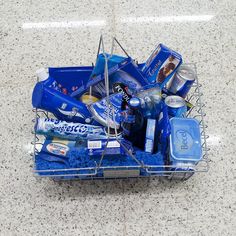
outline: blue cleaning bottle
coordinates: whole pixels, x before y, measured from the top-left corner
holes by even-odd
[[[69,96],[64,94],[63,93],[52,88],[44,84],[44,81],[40,82],[39,82],[35,85],[34,90],[32,96],[32,103],[33,107],[41,109],[48,111],[52,113],[59,119],[64,120],[70,122],[77,122],[84,123],[97,124],[98,126],[98,122],[94,121],[92,118],[92,116],[87,107],[84,103],[80,102]]]

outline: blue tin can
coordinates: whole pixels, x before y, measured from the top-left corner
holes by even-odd
[[[167,105],[168,109],[168,114],[172,117],[184,117],[186,116],[187,108],[185,100],[181,97],[179,96],[174,95],[170,96],[167,96],[165,99],[165,104]]]
[[[185,98],[196,78],[196,75],[193,69],[187,65],[181,65],[178,69],[170,85],[168,90],[172,93],[180,96],[184,98]]]

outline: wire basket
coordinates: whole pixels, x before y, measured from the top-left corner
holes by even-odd
[[[187,112],[187,117],[192,118],[196,118],[199,122],[201,130],[202,148],[203,156],[201,161],[195,166],[190,166],[182,165],[184,166],[162,165],[149,165],[143,162],[138,162],[134,165],[110,166],[102,164],[103,154],[99,160],[94,162],[94,165],[85,168],[81,167],[75,168],[51,169],[45,170],[47,169],[40,170],[36,168],[36,165],[34,165],[34,170],[35,175],[42,177],[50,177],[56,179],[95,179],[118,178],[146,177],[155,176],[159,176],[168,177],[168,179],[176,179],[185,180],[191,177],[194,173],[203,172],[207,172],[209,168],[208,157],[207,139],[206,130],[207,126],[205,124],[204,120],[204,116],[206,115],[203,111],[204,104],[202,101],[202,94],[200,90],[201,86],[198,81],[198,77],[196,79],[186,99],[186,100],[195,105]],[[33,152],[33,156],[34,164],[36,158],[42,147],[44,140],[44,136],[38,135],[34,132],[34,138],[32,142],[34,150]],[[34,123],[38,117],[39,118],[46,117],[44,118],[54,117],[51,113],[38,109],[33,109],[35,116]],[[196,64],[187,64],[190,66],[196,71]],[[135,159],[135,156],[132,157]]]
[[[43,144],[45,137],[37,134],[34,131],[34,139],[32,142],[34,150],[33,152],[34,170],[35,175],[42,177],[50,177],[54,179],[96,179],[119,178],[127,178],[142,177],[159,176],[166,177],[169,179],[174,179],[185,180],[191,177],[194,173],[203,172],[207,172],[209,168],[207,151],[208,153],[207,143],[206,126],[204,120],[205,113],[203,111],[204,104],[202,102],[202,94],[200,90],[201,86],[196,75],[195,81],[186,99],[189,102],[194,105],[188,112],[186,116],[190,118],[196,118],[199,122],[201,133],[201,142],[203,156],[197,165],[183,164],[176,166],[164,163],[166,162],[155,164],[141,160],[124,146],[117,137],[117,130],[116,133],[116,139],[125,150],[128,158],[132,160],[131,164],[127,162],[116,165],[112,161],[104,163],[105,153],[110,136],[109,131],[109,124],[108,127],[108,138],[105,149],[100,158],[97,159],[88,166],[84,167],[79,165],[73,168],[41,169],[37,168],[36,162]],[[105,59],[105,67],[104,71],[105,85],[107,93],[106,96],[108,106],[108,110],[110,103],[109,92],[108,65],[107,66],[108,59],[105,53],[102,36],[99,42],[98,55],[101,48]],[[36,122],[37,118],[50,118],[55,117],[50,113],[40,109],[33,109],[35,116],[34,122]],[[111,56],[113,53],[114,45],[115,41],[129,58],[128,53],[123,48],[117,40],[113,38],[111,53]],[[194,70],[197,76],[196,64],[187,64]],[[143,155],[150,155],[154,157],[159,154],[144,154]]]

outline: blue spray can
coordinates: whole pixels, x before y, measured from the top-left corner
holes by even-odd
[[[167,96],[165,99],[165,104],[167,105],[168,109],[168,114],[172,117],[184,117],[186,116],[187,108],[185,100],[181,97],[179,96],[174,95],[170,96]]]

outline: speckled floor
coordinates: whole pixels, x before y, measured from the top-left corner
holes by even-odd
[[[1,152],[0,159],[0,236],[17,235],[113,235],[215,235],[235,235],[236,223],[236,166],[235,155],[236,105],[235,101],[236,87],[236,62],[235,58],[236,50],[236,0],[180,0],[174,1],[158,0],[142,1],[138,0],[126,1],[113,0],[71,1],[26,1],[0,0],[0,112],[1,116],[0,135]],[[100,32],[104,34],[108,46],[111,36],[116,35],[131,55],[141,61],[145,60],[159,41],[180,52],[186,61],[197,63],[200,81],[203,85],[204,98],[206,105],[210,152],[210,171],[206,174],[196,175],[186,182],[178,183],[154,179],[145,179],[73,182],[56,183],[47,179],[37,180],[32,173],[32,160],[29,154],[31,149],[32,130],[31,94],[36,78],[34,74],[37,68],[51,66],[63,66],[89,64],[94,61]]]

